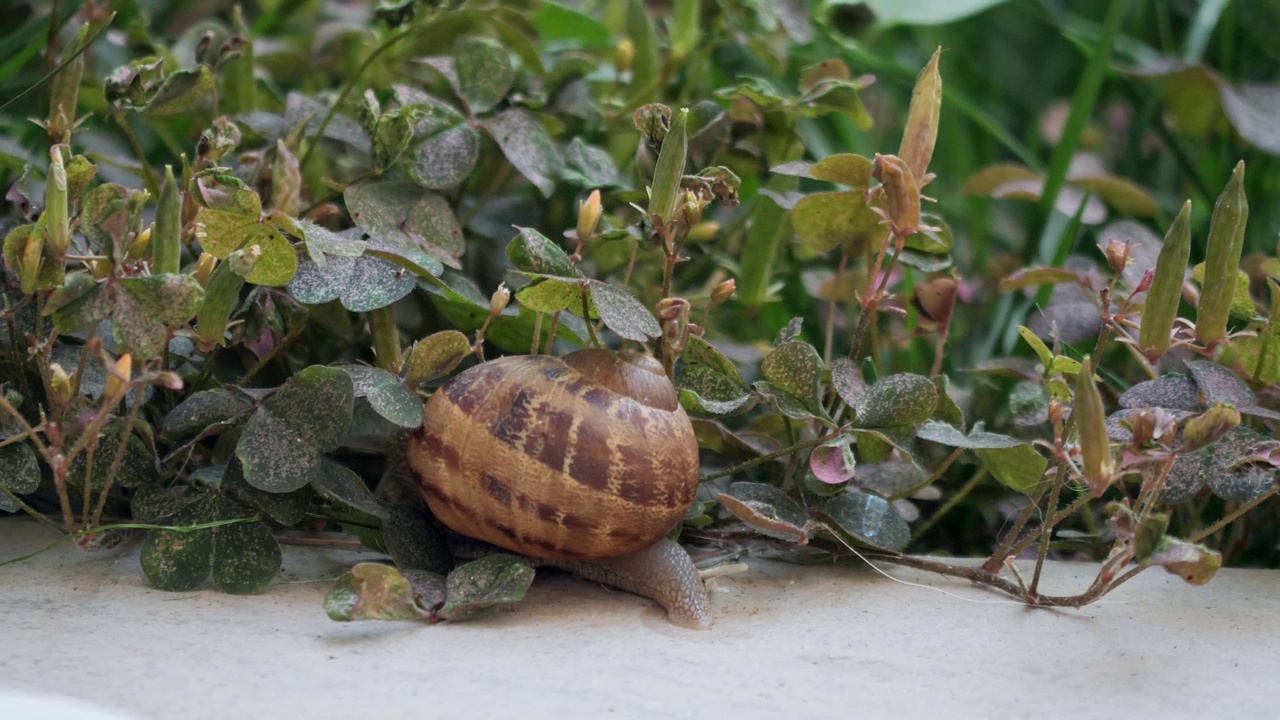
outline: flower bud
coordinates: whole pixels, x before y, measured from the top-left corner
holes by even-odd
[[[138,233],[127,250],[126,257],[126,261],[137,261],[146,253],[150,245],[150,241],[154,234],[154,223]]]
[[[917,177],[924,177],[935,146],[942,96],[942,83],[938,67],[941,50],[939,46],[923,71],[919,74],[913,91],[900,149],[898,154],[905,162],[911,173]]]
[[[686,314],[690,306],[689,302],[683,298],[675,297],[660,300],[655,307],[660,324],[666,324],[674,322]]]
[[[1078,374],[1073,401],[1072,415],[1075,419],[1081,454],[1082,473],[1085,481],[1094,495],[1099,497],[1109,487],[1114,477],[1114,466],[1107,433],[1105,411],[1100,393],[1094,382],[1091,360],[1087,355],[1083,360]]]
[[[51,393],[55,406],[64,406],[72,399],[72,384],[70,378],[63,367],[57,363],[50,363],[49,368]]]
[[[1231,405],[1218,402],[1203,413],[1188,420],[1183,427],[1183,445],[1178,449],[1184,453],[1191,453],[1215,443],[1241,422],[1240,412]]]
[[[695,226],[701,221],[703,207],[698,197],[694,192],[686,190],[677,209],[675,219],[687,228]]]
[[[12,231],[5,241],[6,261],[18,276],[21,293],[28,296],[36,291],[41,266],[44,243],[43,234],[32,225],[23,225]]]
[[[629,38],[623,38],[615,48],[614,65],[616,72],[620,75],[630,70],[635,56],[635,46],[633,41]]]
[[[1127,241],[1123,241],[1116,238],[1110,238],[1107,243],[1103,251],[1109,267],[1117,274],[1123,272],[1129,262],[1130,245]]]
[[[508,306],[511,296],[510,290],[502,282],[491,296],[489,306],[490,317],[494,318],[501,314]]]
[[[120,401],[128,391],[131,380],[132,368],[131,355],[127,353],[120,357],[108,371],[103,393],[103,398],[109,405],[114,405]]]
[[[1140,450],[1153,445],[1169,447],[1176,434],[1177,426],[1177,419],[1172,413],[1163,408],[1140,408],[1134,412],[1131,423],[1132,441],[1133,447]]]
[[[600,193],[598,189],[592,192],[585,201],[580,204],[577,220],[576,231],[578,241],[583,242],[594,234],[602,213],[602,206]]]
[[[731,298],[736,288],[736,283],[734,279],[729,279],[718,284],[711,294],[710,301],[713,306],[722,304]]]
[[[209,253],[202,253],[197,262],[192,277],[203,286],[206,286],[212,273],[217,265],[217,258]]]
[[[233,252],[227,257],[225,261],[233,273],[243,278],[247,278],[252,272],[256,264],[262,253],[261,247],[255,244],[240,251]]]

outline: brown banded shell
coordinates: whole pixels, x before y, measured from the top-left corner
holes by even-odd
[[[558,359],[545,356],[506,357],[476,365],[445,384],[427,401],[424,424],[411,440],[407,457],[424,497],[434,515],[453,531],[523,554],[555,560],[613,557],[638,551],[665,535],[681,518],[692,503],[699,478],[698,448],[692,425],[678,403],[676,393],[658,361],[638,353],[588,349]]]

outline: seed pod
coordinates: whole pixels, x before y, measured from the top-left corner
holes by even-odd
[[[676,113],[669,131],[663,141],[656,165],[650,193],[649,216],[660,218],[663,223],[670,223],[674,217],[677,205],[680,198],[680,186],[686,162],[688,138],[687,134],[688,108],[682,108]]]
[[[715,238],[719,233],[721,229],[721,224],[716,221],[703,221],[692,227],[686,236],[686,243],[694,243],[703,242]]]
[[[62,153],[63,146],[55,145],[50,150],[51,163],[44,194],[45,208],[39,222],[44,229],[45,241],[57,257],[62,258],[68,249],[70,237],[68,188],[66,171]]]
[[[1177,316],[1178,306],[1189,257],[1191,241],[1190,226],[1191,201],[1187,200],[1167,231],[1144,307],[1139,334],[1139,347],[1149,360],[1156,362],[1169,347],[1174,322]]]
[[[64,58],[75,55],[75,59],[68,63],[50,82],[50,103],[47,130],[50,137],[59,142],[63,141],[68,133],[75,127],[79,91],[82,80],[85,62],[84,54],[80,52],[88,37],[90,25],[86,22],[62,54]]]
[[[257,244],[248,248],[233,252],[214,269],[208,280],[203,301],[197,316],[197,340],[204,348],[223,344],[228,318],[240,299],[240,291],[247,275],[251,273],[262,250]]]
[[[1082,361],[1075,388],[1072,413],[1075,419],[1082,459],[1082,472],[1086,483],[1095,496],[1100,496],[1111,484],[1114,474],[1114,466],[1107,433],[1105,411],[1100,393],[1094,382],[1091,359],[1087,356]]]
[[[181,243],[181,224],[182,200],[178,184],[174,176],[172,166],[166,164],[164,182],[160,192],[151,242],[152,273],[157,274],[176,274],[180,272]]]
[[[899,155],[916,178],[924,178],[935,146],[941,101],[942,82],[938,69],[941,46],[933,54],[929,63],[918,77],[913,91]]]
[[[489,307],[490,318],[495,318],[505,310],[509,303],[511,295],[510,291],[504,283],[499,285],[496,291],[491,295]]]
[[[1248,205],[1244,190],[1244,162],[1240,160],[1215,206],[1210,225],[1206,254],[1205,273],[1196,321],[1196,336],[1201,343],[1208,345],[1221,341],[1226,335],[1226,326],[1234,293],[1248,215]]]
[[[872,177],[881,181],[885,196],[887,209],[884,215],[895,235],[900,237],[913,234],[920,229],[920,191],[914,175],[905,161],[895,155],[883,155],[876,153],[873,162]]]
[[[197,262],[195,268],[192,272],[192,277],[203,287],[207,286],[210,278],[217,264],[217,258],[209,253],[202,253]]]

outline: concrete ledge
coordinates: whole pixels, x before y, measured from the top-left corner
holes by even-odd
[[[210,590],[175,595],[146,587],[134,546],[89,555],[68,546],[1,569],[0,718],[16,718],[13,690],[70,696],[141,718],[600,718],[946,717],[950,718],[1267,717],[1275,714],[1274,683],[1280,669],[1280,572],[1224,569],[1210,585],[1195,589],[1158,570],[1147,571],[1098,604],[1078,611],[1030,610],[963,583],[894,568],[889,579],[873,572],[753,562],[751,573],[713,580],[714,629],[701,633],[674,628],[649,601],[543,570],[525,602],[477,622],[429,627],[414,623],[333,623],[320,607],[331,579],[364,554],[286,546],[282,576],[264,595],[238,598]],[[32,551],[56,538],[51,531],[25,519],[0,519],[0,560]],[[1053,563],[1046,570],[1046,593],[1084,589],[1097,569],[1092,565]]]

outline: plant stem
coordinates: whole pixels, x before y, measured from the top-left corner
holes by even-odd
[[[1038,594],[1037,592],[1040,579],[1052,536],[1052,523],[1042,528],[1040,545],[1031,582],[1028,588],[1028,594],[1034,596]],[[1047,508],[1051,521],[1056,512],[1065,478],[1066,464],[1059,464],[1050,492]]]
[[[343,105],[354,90],[359,79],[375,60],[406,37],[422,31],[422,27],[411,23],[405,28],[394,34],[377,47],[364,61],[356,71],[348,80],[339,96],[331,105],[314,134],[311,142],[299,163],[299,169],[305,169],[317,146],[321,143],[324,132],[336,114],[339,107]]]
[[[111,115],[120,127],[139,161],[146,190],[154,197],[158,196],[160,184],[154,170],[149,164],[146,153],[128,123],[123,113],[119,112],[112,112]]]
[[[1280,485],[1273,485],[1264,492],[1244,503],[1215,523],[1197,532],[1187,539],[1190,542],[1197,542],[1217,532],[1266,500],[1280,492]]]
[[[367,311],[366,316],[370,333],[372,337],[377,366],[394,374],[398,373],[401,365],[401,343],[392,307],[388,305],[383,307]]]
[[[823,360],[825,365],[830,365],[833,346],[834,328],[838,302],[837,301],[843,282],[843,278],[848,261],[848,250],[842,247],[840,259],[833,282],[833,291],[828,303],[828,314],[826,319]]]
[[[785,449],[766,454],[738,464],[700,477],[700,482],[705,482],[736,474],[740,472],[805,449],[816,447],[839,436],[842,431],[837,431],[802,442]]]
[[[911,496],[936,482],[964,452],[964,448],[954,448],[951,454],[926,478],[921,482],[911,487],[888,498],[891,502],[893,501]]]
[[[988,471],[985,467],[977,472],[945,503],[923,523],[915,528],[909,541],[908,546],[917,541],[943,517],[952,510],[987,477]]]

